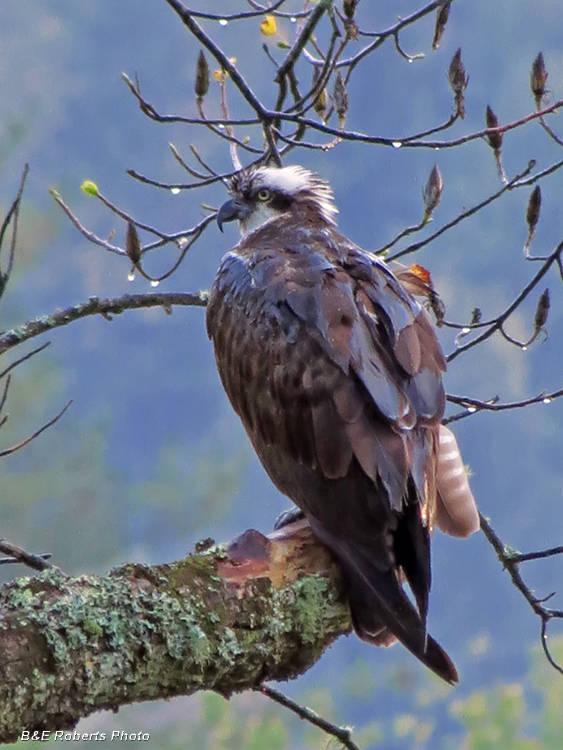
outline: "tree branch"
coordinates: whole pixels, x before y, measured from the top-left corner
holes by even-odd
[[[190,694],[200,690],[214,690],[227,697],[237,691],[259,687],[264,681],[289,679],[309,669],[333,640],[350,629],[348,605],[339,600],[337,570],[328,551],[313,537],[307,524],[300,521],[266,537],[256,531],[247,531],[228,546],[216,546],[175,563],[150,567],[130,563],[103,577],[92,576],[69,579],[52,570],[35,578],[22,578],[0,589],[0,742],[16,741],[22,732],[73,728],[81,718],[101,709],[115,709],[129,703]]]
[[[530,587],[525,583],[520,570],[520,562],[540,559],[559,554],[563,551],[561,547],[553,548],[543,551],[523,554],[513,550],[501,540],[487,519],[480,512],[480,527],[487,540],[496,552],[499,561],[507,572],[513,584],[526,600],[541,622],[540,641],[547,660],[556,671],[563,674],[563,667],[555,660],[550,651],[548,641],[548,624],[553,619],[563,619],[563,611],[546,607],[543,604],[554,595],[552,593],[543,598],[538,598]]]
[[[109,319],[109,315],[117,315],[126,310],[156,307],[163,307],[165,311],[169,313],[173,305],[205,307],[207,303],[207,292],[202,291],[195,293],[171,293],[128,295],[113,299],[100,299],[92,296],[86,303],[81,303],[50,315],[45,315],[27,322],[0,335],[0,354],[38,335],[91,315],[101,315]]]

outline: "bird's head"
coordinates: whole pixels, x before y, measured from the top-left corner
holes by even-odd
[[[338,210],[333,202],[333,193],[328,183],[310,171],[300,166],[279,167],[263,167],[251,168],[238,173],[230,180],[228,187],[231,199],[221,206],[217,216],[217,223],[222,232],[223,223],[238,220],[241,233],[244,236],[277,218],[301,208],[314,212],[323,220],[330,224],[335,224],[334,217]]]

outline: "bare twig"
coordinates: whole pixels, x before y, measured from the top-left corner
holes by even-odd
[[[174,159],[194,178],[200,180],[206,180],[209,175],[205,175],[195,170],[187,164],[179,152],[178,148],[171,142],[168,144]]]
[[[513,553],[511,556],[513,561],[517,563],[536,560],[543,559],[558,555],[563,554],[563,546],[558,546],[537,552],[525,553]]]
[[[6,404],[9,389],[11,382],[11,375],[8,375],[5,382],[3,387],[2,394],[0,397],[0,416]],[[0,419],[0,427],[4,425],[7,420],[7,415]]]
[[[464,407],[472,413],[483,411],[507,411],[526,407],[530,405],[539,403],[548,404],[563,396],[563,388],[549,393],[542,392],[536,396],[512,402],[499,403],[496,396],[490,400],[486,401],[470,397],[448,394],[447,397],[448,402]],[[452,421],[451,418],[444,421]]]
[[[454,218],[428,237],[416,243],[411,244],[404,249],[390,256],[388,260],[395,260],[412,253],[416,252],[436,239],[445,232],[462,222],[464,220],[474,215],[484,208],[498,199],[505,193],[511,190],[522,186],[521,180],[530,173],[536,163],[531,161],[525,169],[496,192],[469,209],[463,211]],[[375,252],[382,252],[383,248]]]
[[[15,256],[17,236],[19,213],[23,192],[29,169],[29,165],[25,164],[17,194],[8,211],[0,227],[0,252],[1,252],[6,231],[12,222],[12,231],[7,265],[4,271],[0,268],[0,298],[4,291],[9,280],[13,266]]]
[[[32,569],[40,571],[47,569],[51,569],[57,567],[48,561],[52,553],[46,553],[37,555],[26,551],[26,550],[3,539],[0,539],[0,551],[4,554],[10,555],[10,557],[0,559],[0,565],[4,564],[19,563],[25,564]]]
[[[278,12],[278,9],[288,0],[279,0],[270,7],[264,6],[259,6],[258,3],[250,3],[252,6],[258,8],[254,11],[249,11],[226,15],[189,10],[191,16],[207,20],[225,21],[229,22],[259,17],[267,13],[268,14],[284,17],[299,18],[306,17],[312,11],[307,11],[292,13],[286,13]]]
[[[69,408],[73,401],[71,399],[58,414],[42,426],[31,435],[8,449],[0,450],[0,458],[8,456],[18,451],[33,441],[38,437],[46,430],[57,422]]]
[[[524,581],[520,572],[520,563],[525,560],[538,559],[560,553],[563,549],[557,548],[527,555],[522,555],[512,550],[503,543],[492,527],[488,519],[480,513],[480,521],[481,529],[488,541],[494,549],[500,562],[509,575],[514,586],[519,590],[534,612],[541,619],[541,629],[540,636],[542,648],[549,663],[559,672],[563,674],[563,667],[556,662],[549,650],[547,632],[548,623],[552,619],[563,619],[563,611],[548,608],[543,606],[546,599],[538,599]]]
[[[125,221],[143,230],[156,235],[159,239],[142,247],[141,252],[142,254],[172,242],[179,246],[182,252],[179,262],[175,264],[174,271],[183,258],[187,250],[201,235],[214,218],[215,214],[205,217],[189,229],[171,233],[165,233],[150,225],[138,222],[124,211],[116,206],[98,191],[96,195],[106,207]],[[127,256],[127,250],[103,240],[83,226],[79,219],[65,202],[55,188],[51,188],[50,193],[78,231],[89,241],[119,255]],[[200,184],[209,184],[209,181],[203,180]],[[210,178],[212,182],[216,182],[219,178]]]
[[[259,100],[245,80],[229,59],[204,31],[194,19],[193,14],[181,3],[177,0],[165,0],[176,13],[193,36],[210,52],[220,65],[229,75],[236,87],[256,114],[260,121],[264,123],[271,118]]]
[[[540,269],[527,285],[523,288],[511,304],[487,327],[485,331],[470,341],[460,346],[446,357],[446,361],[450,362],[464,352],[492,336],[496,331],[500,330],[505,322],[522,303],[547,273],[552,265],[560,260],[560,257],[563,252],[563,241],[561,241],[554,250],[545,260]]]
[[[222,125],[243,125],[245,126],[258,125],[262,122],[259,118],[241,118],[234,120],[225,121],[223,118],[207,119],[203,123],[200,117],[187,117],[176,115],[164,115],[159,113],[142,95],[137,82],[133,82],[126,73],[122,73],[122,78],[128,87],[130,91],[136,98],[143,113],[156,122],[167,123],[180,123],[194,125],[213,125],[217,126]]]
[[[35,355],[46,349],[46,348],[50,346],[50,342],[46,342],[46,343],[39,347],[24,355],[12,363],[6,368],[0,372],[0,380],[4,377],[10,372],[22,363],[28,360]]]
[[[289,51],[284,61],[278,70],[276,77],[276,82],[280,80],[289,73],[294,66],[311,36],[314,29],[320,21],[322,17],[332,4],[332,0],[321,0],[311,12],[302,28],[301,32]]]
[[[267,115],[284,121],[299,122],[311,129],[327,134],[341,137],[342,140],[360,142],[368,144],[382,145],[395,148],[430,148],[436,150],[456,147],[474,140],[484,138],[492,133],[500,134],[520,127],[547,114],[555,112],[563,107],[563,100],[560,100],[540,112],[534,112],[505,125],[494,129],[488,128],[448,141],[436,141],[421,139],[415,139],[411,136],[401,137],[383,137],[360,132],[339,129],[308,118],[304,118],[297,114],[285,113],[266,113]]]
[[[306,707],[298,704],[287,696],[271,687],[262,684],[258,689],[261,693],[275,702],[287,708],[302,719],[317,727],[329,735],[336,738],[348,750],[361,750],[351,739],[352,731],[349,727],[340,727],[320,717],[317,713]]]
[[[121,255],[125,255],[125,251],[122,249],[104,240],[85,228],[65,203],[57,190],[53,186],[50,190],[51,195],[78,231],[91,242],[111,252]]]

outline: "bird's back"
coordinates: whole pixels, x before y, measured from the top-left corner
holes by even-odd
[[[381,263],[328,226],[279,218],[248,236],[223,259],[211,292],[207,313],[208,332],[214,344],[219,373],[228,396],[242,422],[261,461],[275,485],[304,511],[316,535],[331,548],[341,563],[355,627],[361,638],[380,644],[398,638],[427,665],[450,682],[458,679],[451,660],[425,632],[430,574],[429,520],[436,502],[435,474],[439,424],[445,407],[441,377],[445,362],[426,313]],[[402,589],[401,576],[406,577],[418,605],[414,607]]]

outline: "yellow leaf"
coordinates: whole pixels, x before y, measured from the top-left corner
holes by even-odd
[[[266,15],[264,20],[261,24],[261,33],[266,36],[271,36],[277,34],[277,29],[275,17],[272,15]]]

